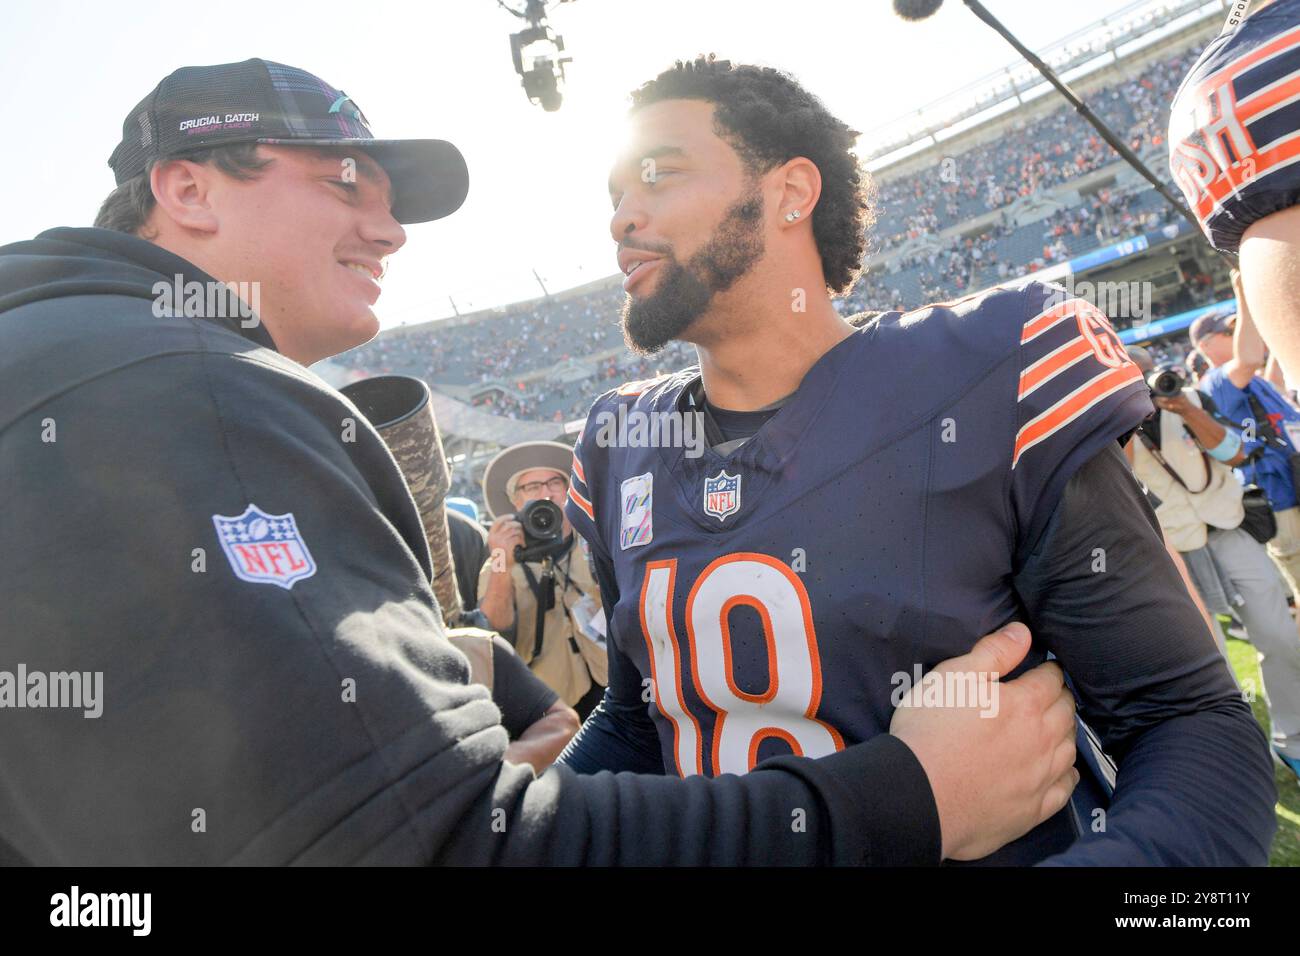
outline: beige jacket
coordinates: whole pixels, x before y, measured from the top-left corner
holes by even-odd
[[[573,705],[589,691],[594,683],[604,687],[607,683],[607,652],[578,628],[575,607],[586,597],[590,599],[584,606],[598,612],[602,609],[600,593],[580,544],[576,541],[568,555],[558,562],[555,574],[555,605],[545,618],[541,654],[533,658],[537,603],[520,564],[516,563],[511,569],[516,615],[513,642],[517,652],[535,675],[555,691],[567,705]],[[492,572],[492,562],[490,558],[480,571],[478,591],[481,600],[486,591]],[[541,581],[541,563],[530,563],[535,580]]]
[[[1243,489],[1230,467],[1202,453],[1200,447],[1188,433],[1180,417],[1172,412],[1159,411],[1160,453],[1188,487],[1181,486],[1160,464],[1136,435],[1133,440],[1135,474],[1162,503],[1155,511],[1166,538],[1177,551],[1184,552],[1204,547],[1207,542],[1207,526],[1225,529],[1237,528],[1244,518]],[[1185,393],[1198,408],[1202,406],[1196,390],[1186,389]]]

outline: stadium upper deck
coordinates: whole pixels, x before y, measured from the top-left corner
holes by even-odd
[[[1170,227],[1178,218],[1068,106],[1052,95],[940,142],[928,131],[929,146],[877,172],[879,213],[864,277],[839,306],[847,314],[865,309],[910,308],[949,298],[1055,264],[1118,240]],[[694,354],[681,346],[646,361],[623,349],[617,316],[623,296],[617,276],[573,292],[445,321],[391,331],[336,360],[353,374],[399,373],[420,376],[447,393],[510,418],[562,422],[582,415],[594,395],[619,381],[689,364]],[[1172,92],[1219,24],[1213,13],[1194,22],[1162,21],[1167,34],[1129,57],[1092,71],[1076,86],[1097,112],[1163,177],[1168,175],[1161,157]],[[1188,3],[1163,4],[1172,12]]]

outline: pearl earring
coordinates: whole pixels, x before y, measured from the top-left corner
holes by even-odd
[[[793,222],[797,220],[801,215],[800,211],[796,209],[786,214],[785,219],[788,222]]]

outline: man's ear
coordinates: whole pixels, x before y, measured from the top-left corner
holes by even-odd
[[[777,184],[780,189],[778,212],[784,224],[796,225],[809,219],[820,196],[822,182],[820,172],[812,161],[804,157],[794,157],[774,171],[778,174]],[[796,212],[798,216],[791,220],[786,217]]]
[[[181,159],[160,162],[150,171],[150,184],[159,212],[182,229],[214,234],[219,223],[211,203],[210,191],[215,171],[212,167]]]

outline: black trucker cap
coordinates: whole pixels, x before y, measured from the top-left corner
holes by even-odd
[[[449,215],[461,205],[469,188],[465,159],[453,144],[440,140],[375,140],[363,113],[350,97],[307,71],[257,58],[235,63],[180,68],[168,76],[130,112],[123,125],[123,137],[108,161],[119,185],[143,173],[150,162],[216,146],[245,142],[279,145],[356,146],[382,166],[393,184],[393,216],[402,224],[425,222]]]

